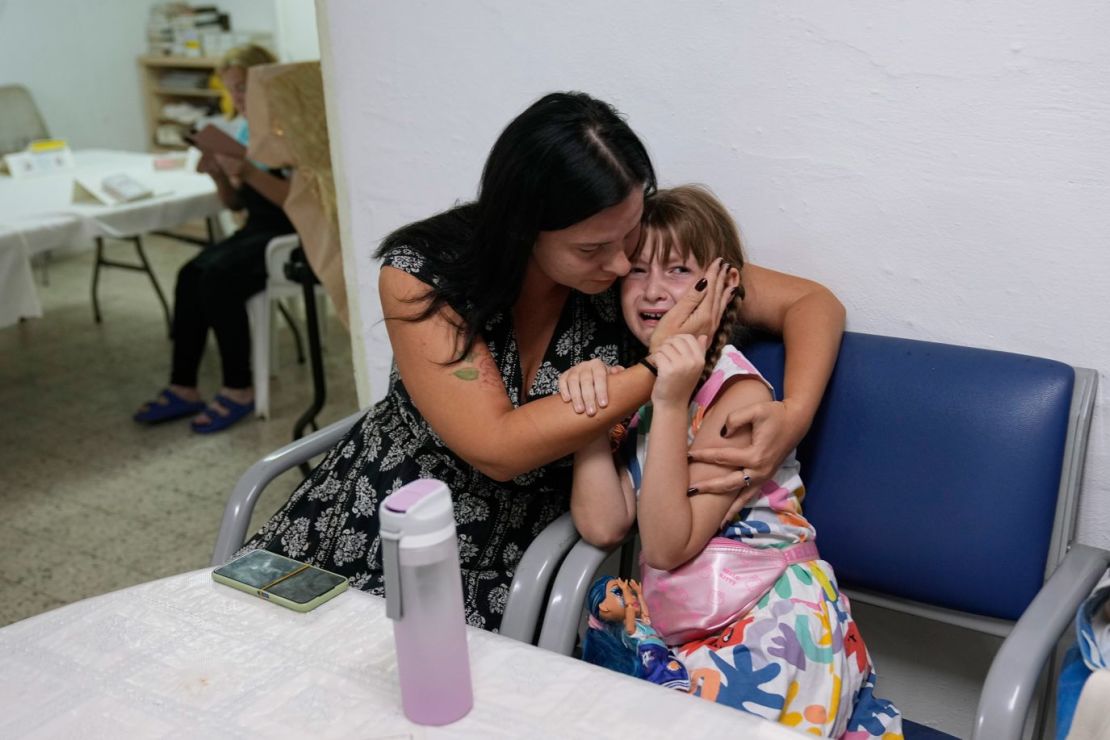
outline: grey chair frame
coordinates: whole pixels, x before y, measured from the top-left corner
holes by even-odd
[[[5,110],[6,114],[0,122],[0,155],[21,151],[32,140],[49,138],[49,131],[44,119],[29,89],[20,84],[0,85],[0,110]]]
[[[238,481],[226,504],[211,562],[213,566],[221,565],[229,560],[245,541],[252,514],[259,497],[267,485],[283,473],[327,451],[336,445],[362,417],[365,412],[357,412],[272,452],[253,464]],[[523,642],[534,643],[548,589],[560,563],[578,538],[569,513],[565,513],[547,526],[526,550],[515,570],[499,633]]]
[[[850,599],[994,635],[1005,638],[990,667],[982,688],[971,737],[983,740],[1020,740],[1039,678],[1046,671],[1048,690],[1054,683],[1054,661],[1049,660],[1074,617],[1077,608],[1110,565],[1110,551],[1074,543],[1079,497],[1098,380],[1097,371],[1075,367],[1075,379],[1051,542],[1043,587],[1017,622],[979,616],[862,590],[844,589]],[[577,638],[586,594],[601,565],[613,550],[601,550],[580,539],[567,554],[551,589],[537,646],[570,656]],[[1041,711],[1034,737],[1040,735],[1045,712]]]

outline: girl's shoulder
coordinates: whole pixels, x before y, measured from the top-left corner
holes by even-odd
[[[736,347],[730,344],[722,349],[718,360],[706,381],[700,386],[693,399],[693,403],[702,408],[708,407],[716,400],[729,381],[737,378],[748,377],[757,379],[765,385],[774,397],[775,392],[773,387],[750,360]]]

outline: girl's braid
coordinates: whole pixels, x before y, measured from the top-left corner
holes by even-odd
[[[697,385],[698,388],[707,380],[718,362],[722,350],[730,341],[733,335],[734,329],[738,328],[740,311],[745,293],[741,276],[741,282],[737,287],[726,308],[719,325],[718,329],[707,350],[705,367]]]

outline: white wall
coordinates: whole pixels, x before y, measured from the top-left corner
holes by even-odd
[[[105,148],[144,151],[148,148],[138,57],[147,51],[147,25],[149,8],[157,0],[101,0],[93,4],[76,0],[0,0],[0,84],[21,83],[30,89],[52,135],[67,139],[74,148]],[[289,61],[318,58],[313,0],[224,0],[215,3],[231,15],[234,30],[274,33],[280,58]],[[279,34],[279,20],[284,24]]]
[[[146,50],[147,3],[107,0],[95,3],[52,0],[0,0],[0,84],[19,83],[29,88],[53,136],[67,139],[74,148],[109,148],[141,151],[146,149],[145,116],[140,91],[140,73],[136,58]]]
[[[848,305],[850,329],[1042,355],[1098,369],[1103,384],[1092,435],[1080,524],[1080,540],[1110,548],[1110,439],[1107,426],[1110,356],[1105,290],[1110,283],[1110,45],[1110,6],[1090,0],[1060,5],[1018,0],[894,4],[869,0],[848,6],[797,2],[580,2],[363,3],[335,0],[326,4],[331,119],[341,171],[354,328],[365,343],[366,375],[360,379],[364,401],[382,393],[389,352],[378,319],[375,265],[368,255],[383,235],[399,225],[473,196],[485,154],[502,127],[531,101],[551,89],[583,89],[616,104],[646,141],[664,185],[696,180],[714,187],[742,224],[752,261],[820,279]],[[944,679],[933,702],[915,697],[911,681],[904,702],[922,703],[956,732],[964,732],[970,698],[955,691],[963,678]]]
[[[317,30],[315,5],[313,0],[275,0],[277,35],[276,43],[280,50],[281,60],[285,62],[320,60],[320,50]]]

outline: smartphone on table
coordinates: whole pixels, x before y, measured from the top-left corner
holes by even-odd
[[[299,612],[306,612],[327,601],[347,589],[348,579],[332,572],[264,550],[254,550],[214,570],[211,577],[217,582],[273,602]]]

